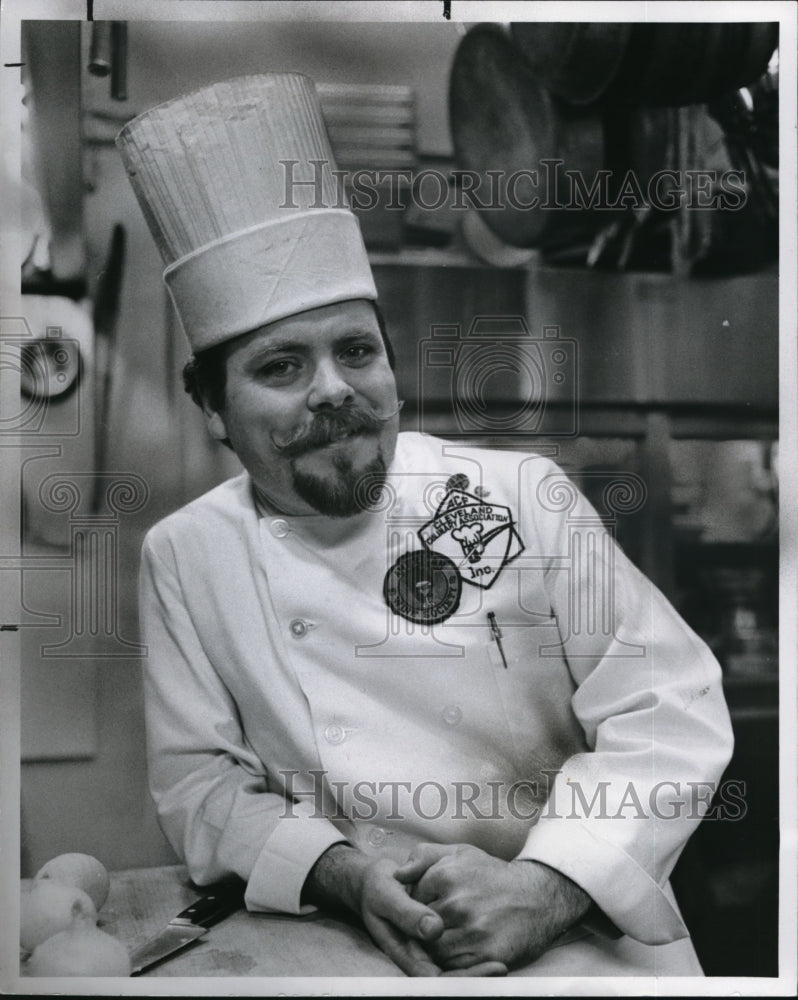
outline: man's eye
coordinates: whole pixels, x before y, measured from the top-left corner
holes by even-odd
[[[368,344],[356,344],[348,346],[343,352],[342,357],[345,363],[352,364],[361,364],[366,362],[374,356],[375,351],[372,345]]]
[[[261,370],[262,377],[269,379],[284,379],[292,376],[295,372],[297,367],[295,362],[286,359],[272,362],[264,366]]]

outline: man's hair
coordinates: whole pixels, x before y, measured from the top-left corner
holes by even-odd
[[[215,412],[221,411],[225,404],[226,378],[226,360],[229,340],[194,354],[185,365],[182,373],[184,388],[198,406],[204,409],[206,405]],[[391,370],[395,370],[395,352],[388,336],[384,317],[378,303],[372,302]],[[230,446],[228,440],[222,443]]]

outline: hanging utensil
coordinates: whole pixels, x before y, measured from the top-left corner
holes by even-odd
[[[116,224],[113,230],[105,266],[100,276],[94,302],[93,319],[95,339],[95,477],[91,509],[95,514],[99,511],[101,495],[101,473],[105,470],[108,438],[112,384],[113,354],[115,346],[119,305],[123,276],[126,236],[124,228],[121,224]]]
[[[90,74],[100,77],[106,77],[111,71],[112,60],[111,47],[111,22],[105,21],[92,21],[89,54],[88,70]]]
[[[105,77],[111,74],[110,89],[112,100],[123,101],[127,99],[127,21],[97,21],[92,23],[89,53],[88,71],[92,76]]]
[[[113,21],[111,25],[111,96],[114,101],[127,101],[127,21]]]

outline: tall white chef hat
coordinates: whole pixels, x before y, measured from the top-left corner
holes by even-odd
[[[192,348],[196,352],[297,312],[354,298],[378,298],[358,223],[346,204],[333,172],[335,165],[313,81],[299,74],[268,74],[227,80],[160,105],[129,122],[116,139],[140,205],[166,265],[164,277]]]

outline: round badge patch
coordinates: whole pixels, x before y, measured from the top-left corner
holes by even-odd
[[[437,552],[420,550],[403,554],[386,573],[383,590],[386,602],[393,612],[415,623],[422,624],[437,624],[449,618],[458,607],[462,588],[462,582],[455,563],[447,557]]]
[[[446,487],[447,491],[456,490],[466,491],[469,486],[469,479],[464,473],[456,473],[447,479]]]

